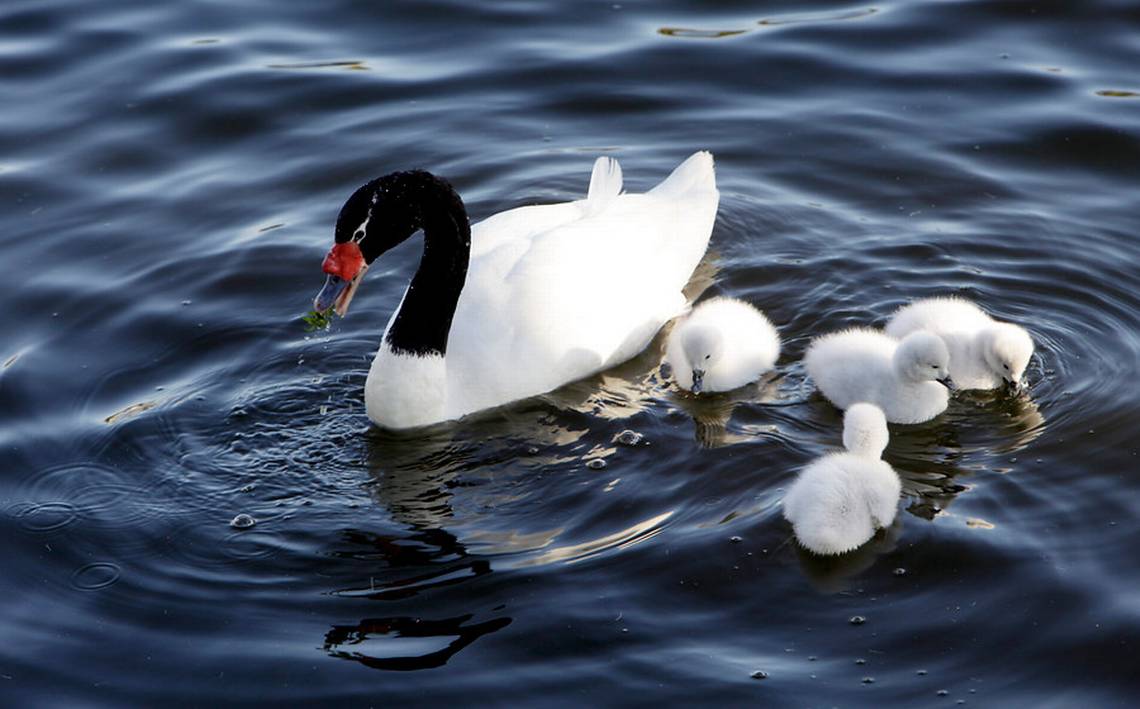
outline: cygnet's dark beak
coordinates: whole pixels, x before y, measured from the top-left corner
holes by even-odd
[[[951,377],[948,375],[936,380],[937,381],[948,389],[952,391],[956,388],[953,382]]]
[[[702,391],[703,385],[703,378],[705,374],[704,370],[698,369],[692,369],[692,384],[691,391],[698,394]]]
[[[1023,383],[1021,381],[1003,377],[1003,384],[1005,389],[1010,393],[1016,394],[1021,392],[1024,387]]]

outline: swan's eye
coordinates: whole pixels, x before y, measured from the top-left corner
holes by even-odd
[[[364,238],[364,232],[362,229],[358,229],[354,232],[353,239],[359,241]]]

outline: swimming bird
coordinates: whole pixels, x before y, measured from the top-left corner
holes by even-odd
[[[783,502],[783,514],[792,524],[797,539],[802,546],[817,554],[826,555],[840,554],[858,548],[874,536],[876,529],[889,527],[894,519],[901,490],[900,480],[890,465],[880,459],[889,439],[886,419],[879,407],[863,402],[850,405],[844,416],[843,442],[847,452],[831,453],[815,460],[802,471],[785,496]]]
[[[805,367],[822,394],[838,408],[845,409],[860,401],[873,403],[882,409],[888,421],[895,423],[921,423],[933,418],[947,409],[949,394],[949,353],[940,337],[925,331],[915,332],[898,341],[876,330],[857,328],[821,336],[811,343],[804,358]]]
[[[689,305],[682,290],[707,249],[719,201],[711,153],[697,152],[675,169],[669,177],[645,194],[622,194],[622,171],[616,160],[606,157],[597,159],[586,198],[566,203],[512,208],[470,226],[464,203],[449,182],[423,170],[390,173],[358,188],[343,205],[335,227],[335,243],[322,265],[328,279],[313,303],[316,311],[344,314],[370,263],[422,228],[424,246],[420,264],[387,326],[365,382],[366,412],[381,427],[400,429],[433,424],[543,393],[627,360],[644,349],[661,327]]]
[[[993,389],[1006,385],[1019,389],[1027,365],[1034,350],[1033,340],[1024,328],[1014,324],[996,321],[974,303],[958,297],[935,297],[916,301],[898,309],[885,328],[886,334],[899,339],[917,330],[927,330],[941,337],[950,352],[950,374],[957,389]]]
[[[716,297],[699,304],[673,328],[668,339],[665,360],[672,369],[674,378],[679,386],[695,393],[729,391],[755,381],[774,366],[780,351],[780,338],[775,328],[763,313],[749,303],[728,297]]]

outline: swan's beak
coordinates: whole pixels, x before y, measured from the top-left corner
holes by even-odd
[[[955,385],[950,376],[948,376],[935,380],[937,381],[948,389],[952,391],[956,389]]]
[[[692,383],[691,392],[700,394],[703,388],[703,379],[705,372],[699,369],[692,369]]]
[[[342,317],[346,314],[349,305],[368,267],[356,242],[348,242],[335,244],[325,258],[321,268],[327,275],[326,282],[314,300],[314,309],[319,312],[326,312],[330,307],[334,307],[337,314]]]

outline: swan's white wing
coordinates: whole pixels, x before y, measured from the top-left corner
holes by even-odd
[[[457,415],[483,407],[539,394],[630,358],[642,350],[666,321],[682,310],[686,303],[681,291],[705,251],[716,212],[718,196],[714,187],[685,200],[683,196],[621,195],[610,199],[604,210],[525,237],[495,239],[495,245],[473,253],[467,281],[453,321],[447,359]]]

